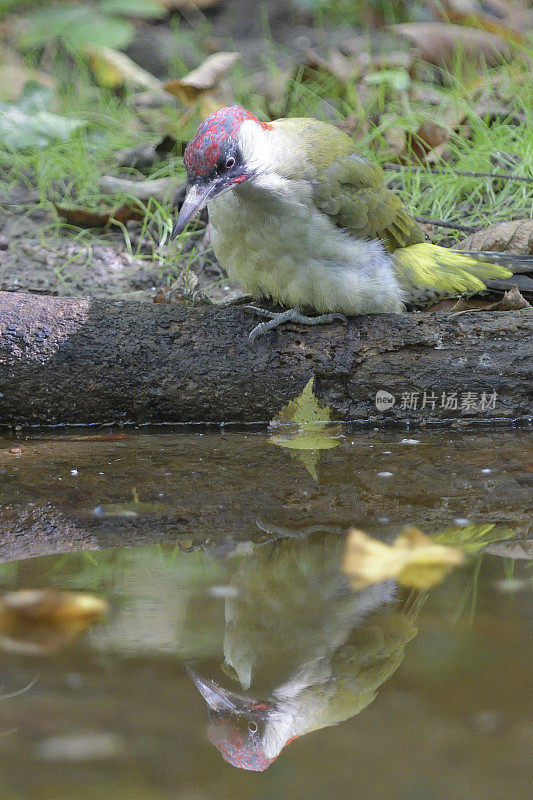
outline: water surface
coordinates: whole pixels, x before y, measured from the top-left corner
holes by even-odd
[[[531,796],[533,729],[530,710],[532,662],[531,635],[532,593],[527,531],[531,483],[524,431],[344,432],[334,448],[311,454],[281,448],[261,433],[164,434],[140,433],[124,438],[95,438],[95,432],[2,440],[0,451],[2,541],[1,590],[32,587],[80,589],[108,599],[108,616],[76,640],[26,632],[20,641],[2,639],[1,694],[22,693],[0,700],[0,799],[63,800],[80,797],[155,800],[294,800],[344,797],[368,800],[462,800],[467,797],[519,800]],[[487,548],[471,547],[465,564],[428,592],[409,591],[390,580],[353,593],[342,570],[346,530],[354,524],[383,541],[392,541],[405,524],[415,524],[428,533],[461,536],[467,525],[486,525]]]

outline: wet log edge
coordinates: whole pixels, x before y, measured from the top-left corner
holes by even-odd
[[[530,312],[474,312],[455,316],[448,313],[361,316],[347,321],[308,329],[289,324],[250,343],[247,335],[258,320],[241,308],[187,307],[173,305],[86,298],[67,298],[0,292],[0,426],[16,426],[115,423],[266,423],[314,377],[317,397],[342,420],[388,423],[432,424],[453,419],[474,421],[482,418],[524,422],[531,414],[531,340],[532,316]],[[442,395],[473,393],[479,402],[483,393],[498,393],[494,407],[469,411],[442,407]],[[375,400],[377,391],[388,391],[396,400],[391,409],[377,410]],[[401,401],[407,392],[417,397],[417,409]]]

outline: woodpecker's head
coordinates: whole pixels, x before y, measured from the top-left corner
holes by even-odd
[[[208,704],[210,711],[207,733],[210,740],[217,748],[228,763],[238,768],[253,771],[264,771],[275,761],[281,749],[296,737],[278,742],[271,742],[271,729],[273,706],[223,688],[213,681],[202,678],[192,670],[188,669],[190,675],[199,691]]]
[[[172,232],[172,238],[182,232],[190,220],[212,199],[252,178],[257,175],[259,166],[254,160],[252,153],[255,140],[272,127],[267,123],[261,122],[250,112],[239,106],[233,106],[220,109],[205,119],[185,149],[184,158],[187,174],[188,191]]]

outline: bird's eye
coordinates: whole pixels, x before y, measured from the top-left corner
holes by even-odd
[[[230,156],[226,161],[225,167],[228,169],[234,167],[236,162],[234,157]]]
[[[251,733],[256,733],[258,729],[258,727],[256,723],[252,721],[248,723],[248,728]]]

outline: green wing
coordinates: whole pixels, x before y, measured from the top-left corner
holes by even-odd
[[[304,150],[305,164],[313,164],[313,175],[309,176],[313,186],[313,199],[318,209],[329,216],[336,225],[344,228],[355,237],[366,239],[381,238],[391,251],[424,241],[424,234],[416,222],[410,218],[399,197],[385,186],[385,176],[381,167],[366,160],[355,153],[353,141],[343,132],[331,125],[314,120],[284,119],[275,122],[273,127],[281,129],[285,135],[294,138],[293,155]],[[303,175],[299,165],[298,171],[288,177]]]
[[[318,208],[332,218],[336,224],[343,227],[355,237],[368,239],[381,238],[390,251],[424,241],[424,234],[416,222],[410,218],[399,197],[386,187],[382,168],[354,154],[337,159],[332,165],[317,177],[314,193],[314,199]]]

